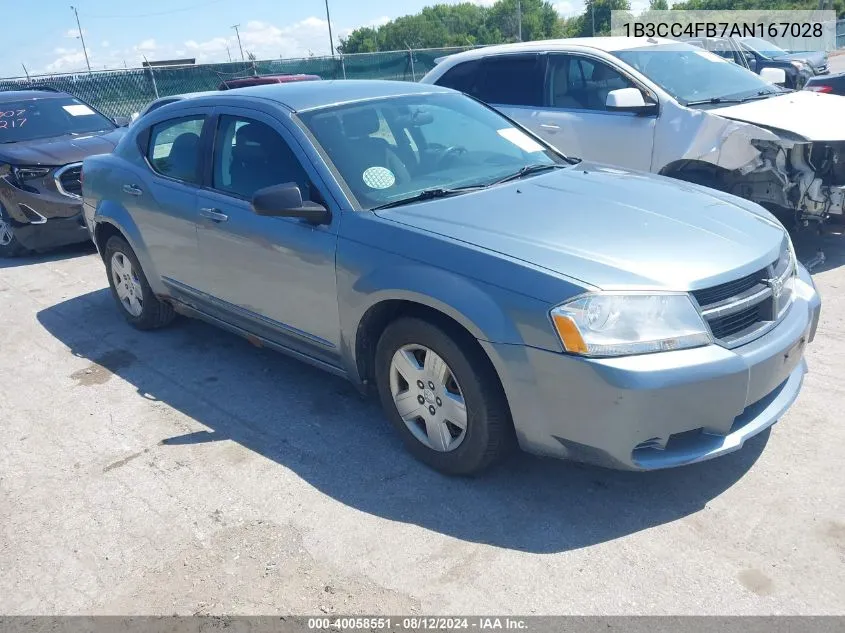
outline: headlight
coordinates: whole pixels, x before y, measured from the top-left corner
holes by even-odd
[[[18,182],[44,177],[50,172],[51,167],[12,167],[12,172]]]
[[[551,310],[551,318],[567,352],[588,356],[619,356],[676,350],[706,345],[713,342],[712,335],[687,293],[594,293],[579,297]]]

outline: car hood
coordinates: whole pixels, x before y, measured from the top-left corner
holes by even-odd
[[[112,152],[118,142],[126,132],[126,128],[119,128],[105,133],[96,133],[74,136],[70,135],[10,143],[0,144],[0,162],[5,162],[17,165],[42,165],[57,166],[81,161],[88,156]]]
[[[691,290],[722,283],[759,270],[777,258],[785,234],[781,226],[761,207],[732,196],[668,178],[584,163],[573,167],[476,192],[376,212],[377,216],[461,241],[508,256],[603,289],[650,289]]]
[[[845,107],[845,97],[809,91],[796,91],[778,96],[710,110],[712,114],[769,128],[791,132],[811,141],[845,141],[845,118],[841,116]]]
[[[815,68],[817,68],[825,66],[827,61],[827,54],[822,51],[812,51],[808,52],[800,52],[777,56],[772,59],[780,61],[796,60],[805,61]]]

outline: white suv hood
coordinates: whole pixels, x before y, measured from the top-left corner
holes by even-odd
[[[709,112],[716,115],[765,127],[788,131],[801,136],[810,141],[845,141],[845,97],[808,91],[797,91],[779,96],[711,110]]]

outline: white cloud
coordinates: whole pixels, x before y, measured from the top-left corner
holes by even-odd
[[[136,51],[143,52],[150,52],[155,51],[157,47],[155,39],[145,39],[141,43],[134,47]]]
[[[565,0],[563,1],[555,2],[554,5],[555,10],[563,17],[569,18],[583,14],[585,7],[583,0]]]
[[[101,46],[104,48],[109,48],[110,46],[110,42],[107,40],[101,42]]]
[[[378,27],[383,25],[391,21],[391,18],[387,16],[382,16],[370,22],[365,26],[372,27]]]
[[[64,37],[67,38],[78,38],[79,36],[79,30],[77,29],[69,29],[65,32]],[[87,33],[87,32],[84,28],[82,31],[83,36],[88,34]]]
[[[69,52],[65,53],[46,66],[46,71],[50,73],[64,72],[68,72],[85,68],[85,55],[81,50],[78,52]]]

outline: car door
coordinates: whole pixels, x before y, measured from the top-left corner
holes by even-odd
[[[638,113],[609,111],[605,105],[608,91],[633,87],[642,90],[646,103],[657,103],[657,98],[618,68],[596,58],[582,54],[549,54],[546,95],[547,105],[538,116],[530,120],[530,129],[566,154],[638,170],[650,171],[657,115],[643,115]]]
[[[183,296],[180,289],[184,286],[193,286],[198,283],[200,267],[196,227],[196,198],[201,178],[201,140],[204,126],[210,114],[210,109],[194,109],[180,112],[178,116],[157,122],[139,134],[138,145],[143,157],[131,170],[123,174],[120,186],[123,206],[128,210],[140,232],[151,261],[162,280],[177,297]]]
[[[205,187],[198,193],[197,206],[199,250],[204,269],[200,290],[210,299],[209,309],[231,323],[290,348],[330,362],[339,358],[339,324],[335,272],[335,254],[340,212],[335,208],[330,224],[315,226],[301,219],[259,216],[252,210],[250,201],[255,191],[268,186],[293,182],[301,188],[303,198],[329,206],[321,192],[322,182],[297,142],[281,122],[258,111],[222,106],[215,111],[215,139],[210,166],[205,177]]]

